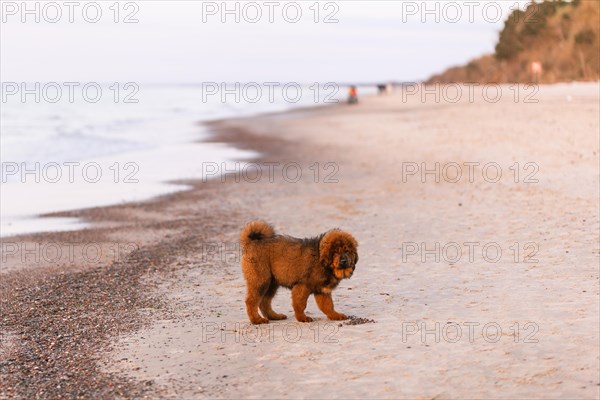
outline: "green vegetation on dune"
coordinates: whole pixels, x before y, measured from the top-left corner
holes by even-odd
[[[600,0],[574,0],[569,2],[562,0],[546,0],[542,2],[532,2],[523,10],[514,10],[506,21],[495,48],[495,53],[472,60],[465,66],[454,67],[430,78],[427,83],[469,82],[488,83],[538,82],[547,83],[578,81],[591,81],[600,79]],[[541,64],[542,72],[537,74],[532,71],[532,62]]]

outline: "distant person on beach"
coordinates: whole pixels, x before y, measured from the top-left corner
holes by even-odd
[[[534,61],[530,63],[530,68],[533,78],[534,83],[538,83],[542,74],[543,70],[542,62],[538,61]]]
[[[352,85],[349,89],[348,104],[354,104],[358,103],[357,90],[356,86]]]

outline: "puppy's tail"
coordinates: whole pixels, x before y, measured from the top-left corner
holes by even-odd
[[[253,241],[258,241],[270,238],[272,238],[275,234],[273,227],[269,224],[263,221],[258,220],[248,223],[243,229],[240,235],[240,242],[243,250]]]

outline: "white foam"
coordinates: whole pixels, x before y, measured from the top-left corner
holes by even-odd
[[[203,164],[205,169],[218,165],[219,171],[224,167],[231,170],[235,167],[232,160],[243,160],[258,156],[255,152],[239,150],[216,143],[187,143],[148,150],[121,154],[89,160],[81,163],[81,168],[73,167],[74,173],[69,177],[67,168],[61,166],[62,178],[54,184],[42,179],[37,183],[34,175],[26,175],[22,181],[4,184],[0,193],[2,220],[0,232],[2,236],[40,231],[43,223],[46,230],[52,226],[52,221],[57,222],[56,228],[61,230],[80,229],[83,225],[63,218],[52,220],[48,219],[40,220],[40,227],[33,223],[31,217],[36,215],[147,200],[153,197],[187,189],[186,185],[170,183],[175,180],[195,179],[203,176]],[[87,175],[83,175],[83,166],[87,167]],[[97,171],[101,171],[101,178],[97,178]]]

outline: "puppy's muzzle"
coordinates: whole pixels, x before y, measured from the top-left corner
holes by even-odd
[[[345,255],[340,255],[340,259],[338,265],[336,269],[340,271],[342,275],[337,277],[349,278],[352,276],[355,268],[355,265],[352,264],[352,261],[349,256]]]
[[[343,255],[340,260],[340,261],[339,265],[341,269],[344,269],[350,266],[349,264],[349,260],[347,256],[345,255]]]

